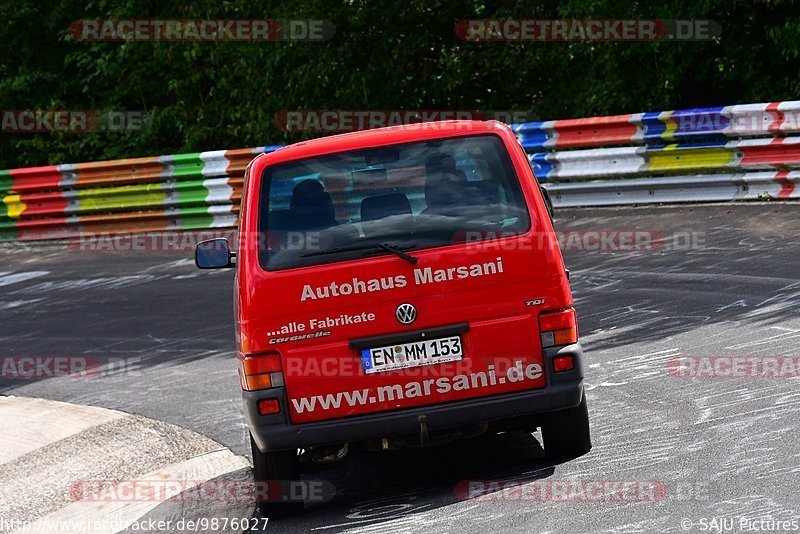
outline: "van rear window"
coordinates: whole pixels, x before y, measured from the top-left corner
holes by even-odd
[[[276,270],[347,260],[388,253],[384,246],[410,253],[417,250],[527,232],[531,222],[513,165],[501,139],[493,134],[413,143],[348,152],[296,161],[267,168],[262,181],[259,212],[260,243],[259,256],[262,268]]]

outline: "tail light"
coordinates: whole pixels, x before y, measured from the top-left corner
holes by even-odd
[[[240,368],[239,373],[242,390],[251,391],[280,387],[284,385],[284,379],[282,371],[280,356],[279,352],[270,352],[262,354],[246,356],[240,359]]]
[[[539,322],[542,347],[544,348],[556,346],[569,345],[578,341],[577,320],[574,308],[570,307],[561,310],[544,312],[539,315]]]

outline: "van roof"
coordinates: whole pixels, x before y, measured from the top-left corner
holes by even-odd
[[[288,145],[270,153],[260,155],[257,159],[265,159],[264,164],[275,164],[310,157],[314,157],[339,152],[442,138],[493,133],[510,133],[509,127],[498,121],[453,120],[449,121],[430,122],[371,129],[323,137]]]

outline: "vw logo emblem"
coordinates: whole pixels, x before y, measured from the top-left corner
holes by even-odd
[[[397,307],[396,312],[396,319],[402,324],[410,324],[414,322],[417,316],[417,310],[412,304],[404,303]]]

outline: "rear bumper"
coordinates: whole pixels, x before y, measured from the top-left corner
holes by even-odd
[[[546,351],[544,361],[548,380],[545,388],[393,411],[361,415],[345,418],[295,425],[288,421],[288,407],[284,388],[249,392],[243,392],[245,417],[251,433],[260,450],[264,452],[308,447],[419,433],[419,416],[426,415],[428,429],[433,432],[446,430],[475,423],[496,421],[548,412],[577,406],[581,402],[583,393],[583,376],[582,353],[579,343]],[[572,354],[576,367],[570,372],[554,373],[551,364],[553,357]],[[278,398],[282,413],[268,416],[261,416],[258,412],[258,400]]]

